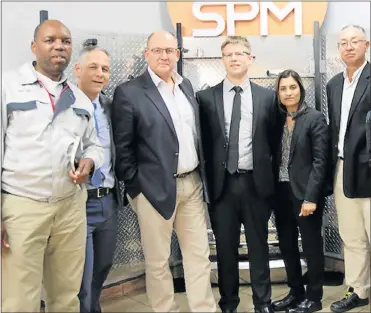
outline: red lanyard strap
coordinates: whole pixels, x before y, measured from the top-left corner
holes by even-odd
[[[43,83],[39,80],[38,79],[39,84],[44,88],[48,95],[50,100],[50,102],[53,112],[55,111],[55,105],[52,94],[50,93]],[[60,94],[60,97],[64,91],[69,88],[68,84],[66,84],[66,85],[62,90]]]

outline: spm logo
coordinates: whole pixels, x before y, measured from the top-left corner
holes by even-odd
[[[183,36],[188,37],[213,37],[223,35],[259,35],[263,36],[274,35],[311,35],[314,31],[313,23],[318,20],[320,27],[325,18],[327,7],[327,2],[267,2],[260,2],[167,2],[168,11],[172,22],[174,26],[178,23],[182,23],[182,28]]]

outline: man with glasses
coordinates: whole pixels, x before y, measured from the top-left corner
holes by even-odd
[[[370,211],[371,203],[371,169],[368,164],[369,160],[366,141],[366,115],[371,107],[370,82],[370,73],[371,67],[365,56],[370,44],[362,27],[355,25],[351,25],[343,28],[340,33],[340,39],[338,45],[340,56],[346,67],[343,73],[338,74],[330,80],[327,86],[328,110],[332,140],[332,176],[334,180],[334,192],[340,235],[342,239],[344,248],[345,274],[346,283],[349,287],[343,299],[332,304],[331,309],[334,313],[345,312],[356,307],[364,306],[369,303],[368,297],[370,284]]]
[[[202,153],[199,120],[199,111],[191,83],[186,79],[177,74],[174,70],[180,55],[176,38],[169,32],[162,31],[151,34],[148,39],[145,54],[148,67],[144,74],[135,79],[120,85],[115,90],[112,107],[112,121],[117,160],[116,165],[116,173],[119,179],[124,181],[129,200],[138,217],[141,234],[141,240],[146,266],[146,288],[149,302],[155,312],[175,312],[180,310],[174,300],[174,292],[173,281],[168,262],[170,250],[172,231],[176,232],[182,254],[189,307],[192,312],[216,312],[216,305],[211,288],[210,279],[211,264],[209,260],[209,250],[204,200],[207,200],[207,190],[204,181],[204,162]]]
[[[277,111],[274,92],[255,84],[249,80],[247,73],[252,61],[250,42],[244,37],[230,35],[221,46],[222,58],[227,74],[226,78],[216,86],[197,93],[197,99],[200,105],[200,111],[203,146],[206,164],[206,173],[211,203],[209,207],[211,222],[216,241],[220,298],[219,305],[223,312],[235,312],[240,301],[239,294],[239,278],[238,253],[241,223],[244,225],[246,238],[248,245],[251,279],[255,312],[272,313],[269,261],[269,253],[267,241],[268,233],[268,222],[270,215],[270,199],[274,191],[274,184],[272,158],[274,140],[276,117]]]

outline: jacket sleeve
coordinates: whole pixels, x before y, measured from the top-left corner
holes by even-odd
[[[313,119],[313,120],[310,126],[310,136],[312,147],[313,160],[312,165],[312,169],[309,178],[304,199],[309,202],[318,203],[318,199],[319,200],[326,182],[327,174],[327,168],[329,161],[328,149],[329,141],[329,129],[327,123],[322,113]]]
[[[112,116],[111,116],[113,135],[116,151],[116,164],[115,168],[116,174],[119,180],[124,181],[127,192],[132,199],[136,197],[140,192],[138,178],[138,171],[136,149],[137,142],[136,137],[135,117],[133,104],[127,95],[128,90],[124,85],[120,85],[115,90],[113,99],[111,112]]]

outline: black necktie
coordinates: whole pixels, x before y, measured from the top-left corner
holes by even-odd
[[[232,114],[231,118],[231,122],[229,136],[228,158],[227,161],[227,169],[230,174],[232,174],[236,172],[238,168],[239,150],[239,131],[241,116],[241,96],[240,94],[243,89],[239,86],[235,86],[232,88],[235,92],[235,97],[234,95]]]

